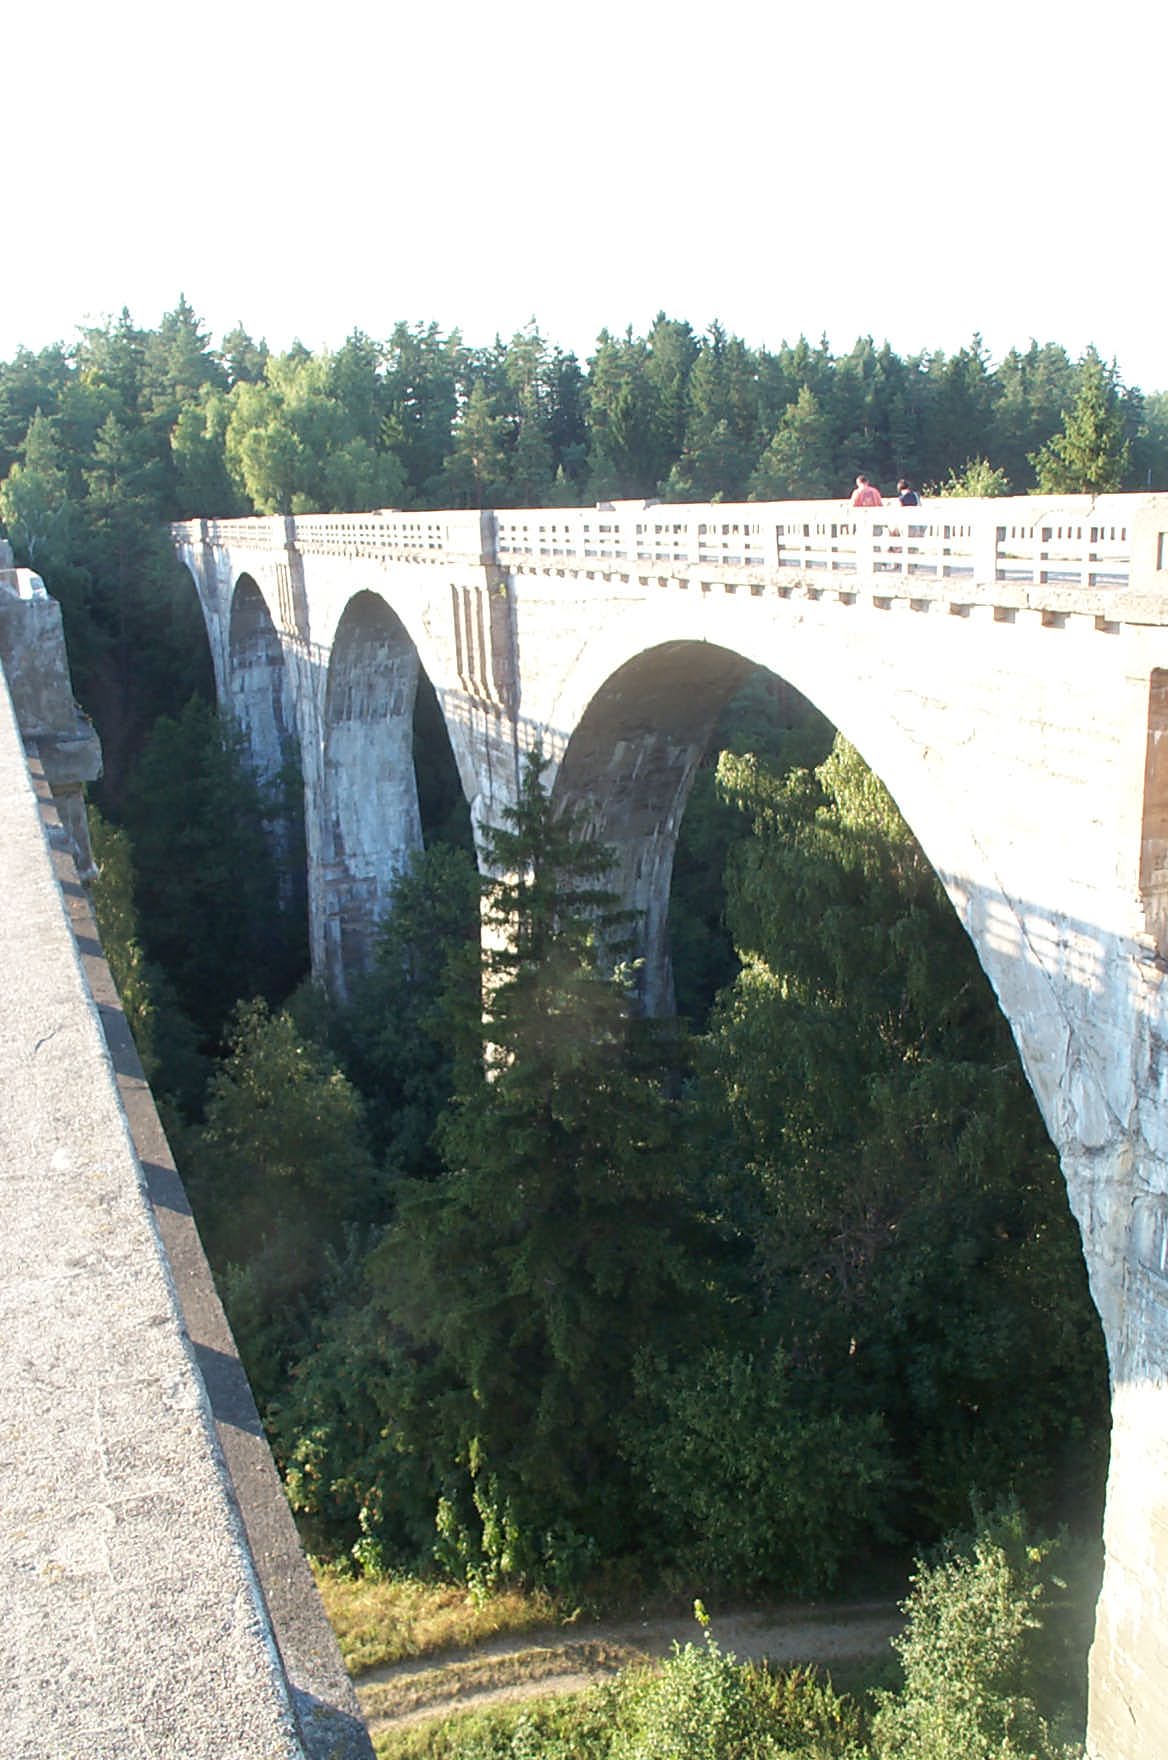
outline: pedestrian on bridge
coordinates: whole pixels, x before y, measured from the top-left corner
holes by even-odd
[[[851,506],[856,507],[880,507],[884,504],[879,490],[872,485],[867,475],[859,474],[856,478],[856,486],[851,498]]]

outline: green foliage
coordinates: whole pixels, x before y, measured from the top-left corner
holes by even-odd
[[[702,1644],[676,1648],[657,1681],[635,1700],[628,1726],[616,1746],[623,1760],[722,1760],[731,1753],[745,1760],[769,1760],[780,1751],[770,1728],[769,1710],[764,1696],[752,1690],[753,1679],[707,1634]]]
[[[1107,367],[1092,347],[1080,363],[1074,404],[1064,413],[1062,429],[1031,457],[1038,493],[1085,493],[1095,495],[1117,491],[1124,486],[1130,466],[1130,446],[1126,438],[1115,365]]]
[[[762,418],[756,361],[741,339],[730,336],[715,322],[696,357],[689,375],[687,419],[681,454],[674,462],[662,490],[670,500],[720,501],[740,498],[762,444]]]
[[[487,915],[497,945],[489,960],[486,1016],[455,1101],[438,1129],[446,1172],[436,1180],[403,1185],[397,1223],[371,1259],[371,1273],[401,1331],[444,1365],[452,1383],[443,1453],[435,1461],[436,1476],[452,1475],[443,1556],[467,1571],[562,1578],[568,1560],[586,1560],[594,1540],[610,1550],[627,1541],[628,1502],[620,1489],[611,1419],[616,1390],[628,1388],[635,1352],[687,1331],[700,1275],[700,1237],[686,1207],[683,1149],[652,1046],[638,1050],[624,985],[604,972],[600,955],[623,928],[602,883],[609,856],[550,806],[537,758],[526,770],[518,804],[488,842],[487,861],[504,876],[490,886]]]
[[[971,1483],[995,1497],[1025,1474],[1036,1502],[1066,1489],[1049,1438],[1063,1437],[1068,1461],[1084,1457],[1082,1439],[1105,1432],[1106,1380],[1100,1338],[1058,1167],[1023,1079],[1006,1028],[958,920],[886,790],[838,737],[829,759],[815,770],[778,771],[750,757],[723,756],[718,772],[726,790],[754,815],[754,836],[731,852],[727,913],[745,967],[716,1012],[701,1058],[721,1200],[751,1258],[744,1295],[759,1324],[788,1354],[796,1384],[827,1385],[840,1414],[882,1413],[895,1449],[901,1490],[883,1509],[918,1535],[936,1534],[960,1518]]]
[[[387,344],[383,394],[385,406],[381,434],[384,445],[402,461],[412,500],[435,506],[442,489],[444,462],[457,409],[457,383],[463,352],[458,334],[443,339],[436,324],[408,326],[398,322]]]
[[[329,1249],[338,1250],[348,1229],[382,1221],[386,1199],[365,1141],[361,1100],[325,1049],[306,1039],[288,1011],[273,1014],[261,1000],[239,1006],[234,1017],[229,1053],[209,1082],[205,1122],[194,1138],[186,1171],[198,1219],[212,1262],[221,1272],[225,1302],[259,1402],[266,1405],[278,1390],[286,1364],[304,1323],[303,1306],[316,1291],[327,1268]]]
[[[349,1001],[332,1022],[331,1038],[351,1079],[367,1098],[367,1120],[377,1153],[403,1175],[424,1175],[433,1171],[431,1140],[436,1120],[452,1092],[455,1039],[476,1018],[482,999],[478,965],[480,882],[471,856],[440,842],[418,854],[396,886],[392,906],[379,929],[372,967],[351,980]]]
[[[137,900],[147,952],[167,971],[186,1010],[209,1041],[216,1040],[239,994],[283,998],[302,972],[304,955],[303,895],[281,885],[268,821],[279,816],[279,804],[264,795],[248,769],[241,736],[203,703],[193,698],[176,718],[159,718],[142,752],[125,805],[137,873]]]
[[[702,1643],[677,1647],[656,1677],[625,1676],[617,1688],[611,1760],[863,1760],[860,1716],[855,1705],[841,1699],[809,1669],[776,1676],[763,1667],[742,1664],[721,1649],[707,1630]]]
[[[439,1449],[451,1383],[439,1364],[417,1360],[397,1326],[385,1291],[373,1277],[357,1241],[331,1264],[322,1290],[316,1320],[299,1353],[292,1378],[269,1417],[276,1452],[283,1466],[288,1497],[314,1550],[332,1556],[351,1554],[371,1575],[393,1568],[424,1571],[433,1565],[436,1495],[433,1459]]]
[[[985,457],[967,460],[960,472],[951,469],[948,478],[942,483],[928,487],[927,494],[931,496],[989,498],[1005,496],[1010,493],[1009,480],[1004,472],[990,464]]]
[[[38,407],[31,418],[22,447],[23,461],[13,463],[0,489],[0,513],[12,541],[37,569],[51,565],[54,558],[63,560],[70,555],[70,524],[73,514],[69,499],[69,480],[64,464],[64,454],[53,423]]]
[[[793,403],[786,408],[776,431],[750,478],[750,499],[755,500],[812,499],[828,497],[837,482],[830,426],[813,391],[804,384]]]
[[[259,513],[306,513],[320,511],[358,511],[401,503],[406,477],[397,456],[385,447],[384,406],[377,348],[357,334],[337,354],[313,356],[299,347],[267,361],[261,382],[237,381],[230,394],[230,413],[224,436],[226,461],[233,481]]]
[[[637,1401],[626,1427],[628,1446],[661,1550],[712,1585],[741,1589],[776,1583],[799,1595],[819,1591],[835,1582],[840,1568],[874,1532],[873,1512],[886,1503],[890,1458],[881,1418],[876,1412],[852,1417],[793,1399],[789,1372],[781,1353],[767,1360],[719,1348],[671,1366],[645,1357],[637,1366]]]
[[[894,1641],[905,1673],[901,1691],[881,1694],[872,1734],[876,1760],[1067,1760],[1072,1752],[1056,1738],[1036,1702],[1035,1690],[1041,1683],[1041,1641],[1049,1606],[1067,1587],[1052,1568],[1057,1549],[1053,1542],[1031,1540],[1017,1506],[1010,1506],[982,1526],[978,1534],[949,1542],[936,1563],[918,1568],[904,1607],[909,1620],[904,1634]]]
[[[132,856],[128,834],[108,824],[94,808],[88,810],[91,841],[98,872],[90,893],[102,943],[147,1078],[157,1094],[172,1098],[185,1113],[193,1112],[200,1102],[207,1075],[207,1063],[198,1050],[196,1030],[177,1004],[173,988],[162,969],[148,961],[143,953],[135,904]]]
[[[744,810],[729,800],[717,784],[716,769],[719,752],[752,753],[787,764],[821,761],[830,747],[830,728],[795,691],[760,667],[728,704],[695,780],[679,833],[670,897],[669,937],[678,1014],[696,1028],[704,1025],[717,992],[733,981],[740,965],[725,918],[724,870],[729,850],[750,831]]]
[[[422,1724],[387,1730],[374,1739],[378,1760],[614,1760],[613,1691],[602,1686],[582,1694],[525,1699],[523,1704],[494,1706],[479,1712],[426,1720]]]
[[[293,1204],[309,1208],[322,1231],[337,1236],[342,1222],[353,1215],[355,1195],[364,1191],[369,1171],[361,1143],[362,1107],[359,1096],[322,1048],[305,1039],[288,1010],[273,1014],[260,999],[236,1008],[229,1053],[211,1081],[202,1142],[218,1164],[224,1227],[245,1234],[247,1211],[256,1209],[261,1233],[266,1217]]]
[[[670,462],[660,446],[660,428],[655,418],[644,342],[633,338],[631,330],[621,339],[602,329],[589,368],[585,402],[589,439],[588,463],[590,494],[598,500],[652,494]]]
[[[451,500],[458,506],[482,507],[496,503],[505,495],[504,483],[506,465],[505,418],[497,412],[487,387],[480,379],[474,383],[452,432],[452,446],[445,463]]]
[[[142,951],[133,896],[132,860],[128,835],[109,825],[92,806],[88,814],[91,843],[98,872],[90,893],[104,951],[117,988],[148,1080],[153,1079],[159,1067],[154,1042],[156,1000],[152,976]]]

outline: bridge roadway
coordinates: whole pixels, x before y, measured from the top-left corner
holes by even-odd
[[[886,783],[942,880],[999,998],[1062,1165],[1109,1351],[1113,1395],[1104,1574],[1091,1667],[1089,1750],[1094,1760],[1139,1760],[1168,1755],[1168,912],[1168,495],[946,502],[858,511],[838,503],[687,507],[636,503],[597,508],[192,521],[173,529],[175,548],[197,582],[222,702],[239,719],[261,778],[296,756],[302,772],[314,969],[337,990],[368,957],[375,926],[421,833],[412,758],[414,697],[421,668],[436,689],[477,837],[513,801],[523,753],[542,746],[555,801],[580,809],[616,856],[615,885],[641,922],[645,1008],[671,1006],[667,921],[673,849],[694,773],[723,704],[759,664],[830,717]]]
[[[36,739],[22,747],[8,681],[59,767],[62,759],[47,706],[56,701],[65,746],[78,743],[55,604],[0,579],[0,884],[7,906],[0,914],[0,1061],[0,1321],[5,1377],[0,1422],[0,1752],[9,1760],[372,1760],[368,1737],[300,1549],[295,1530],[78,882],[73,843],[47,786]]]

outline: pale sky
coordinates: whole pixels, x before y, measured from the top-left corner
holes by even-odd
[[[979,329],[994,359],[1031,339],[1059,341],[1076,357],[1092,340],[1129,383],[1168,390],[1164,149],[1165,9],[1123,0],[1093,7],[999,0],[878,10],[855,3],[603,0],[571,10],[528,0],[435,0],[365,7],[348,0],[210,0],[178,7],[137,0],[33,0],[7,8],[3,37],[5,132],[0,355],[74,337],[77,325],[128,308],[150,327],[184,292],[217,341],[237,320],[274,347],[338,345],[355,326],[382,340],[398,319],[433,321],[480,345],[536,319],[545,337],[586,357],[600,328],[646,330],[659,308],[703,331],[715,318],[756,347],[825,333],[838,351],[866,333],[902,352],[958,348]]]

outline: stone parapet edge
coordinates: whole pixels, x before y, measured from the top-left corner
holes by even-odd
[[[284,1675],[307,1760],[373,1760],[372,1745],[306,1560],[231,1331],[217,1293],[197,1228],[101,943],[87,890],[78,878],[69,836],[60,819],[34,740],[25,744],[30,777],[83,975],[101,1023],[131,1141],[141,1163],[144,1181],[187,1335],[206,1394],[221,1455],[225,1489],[239,1521]]]

